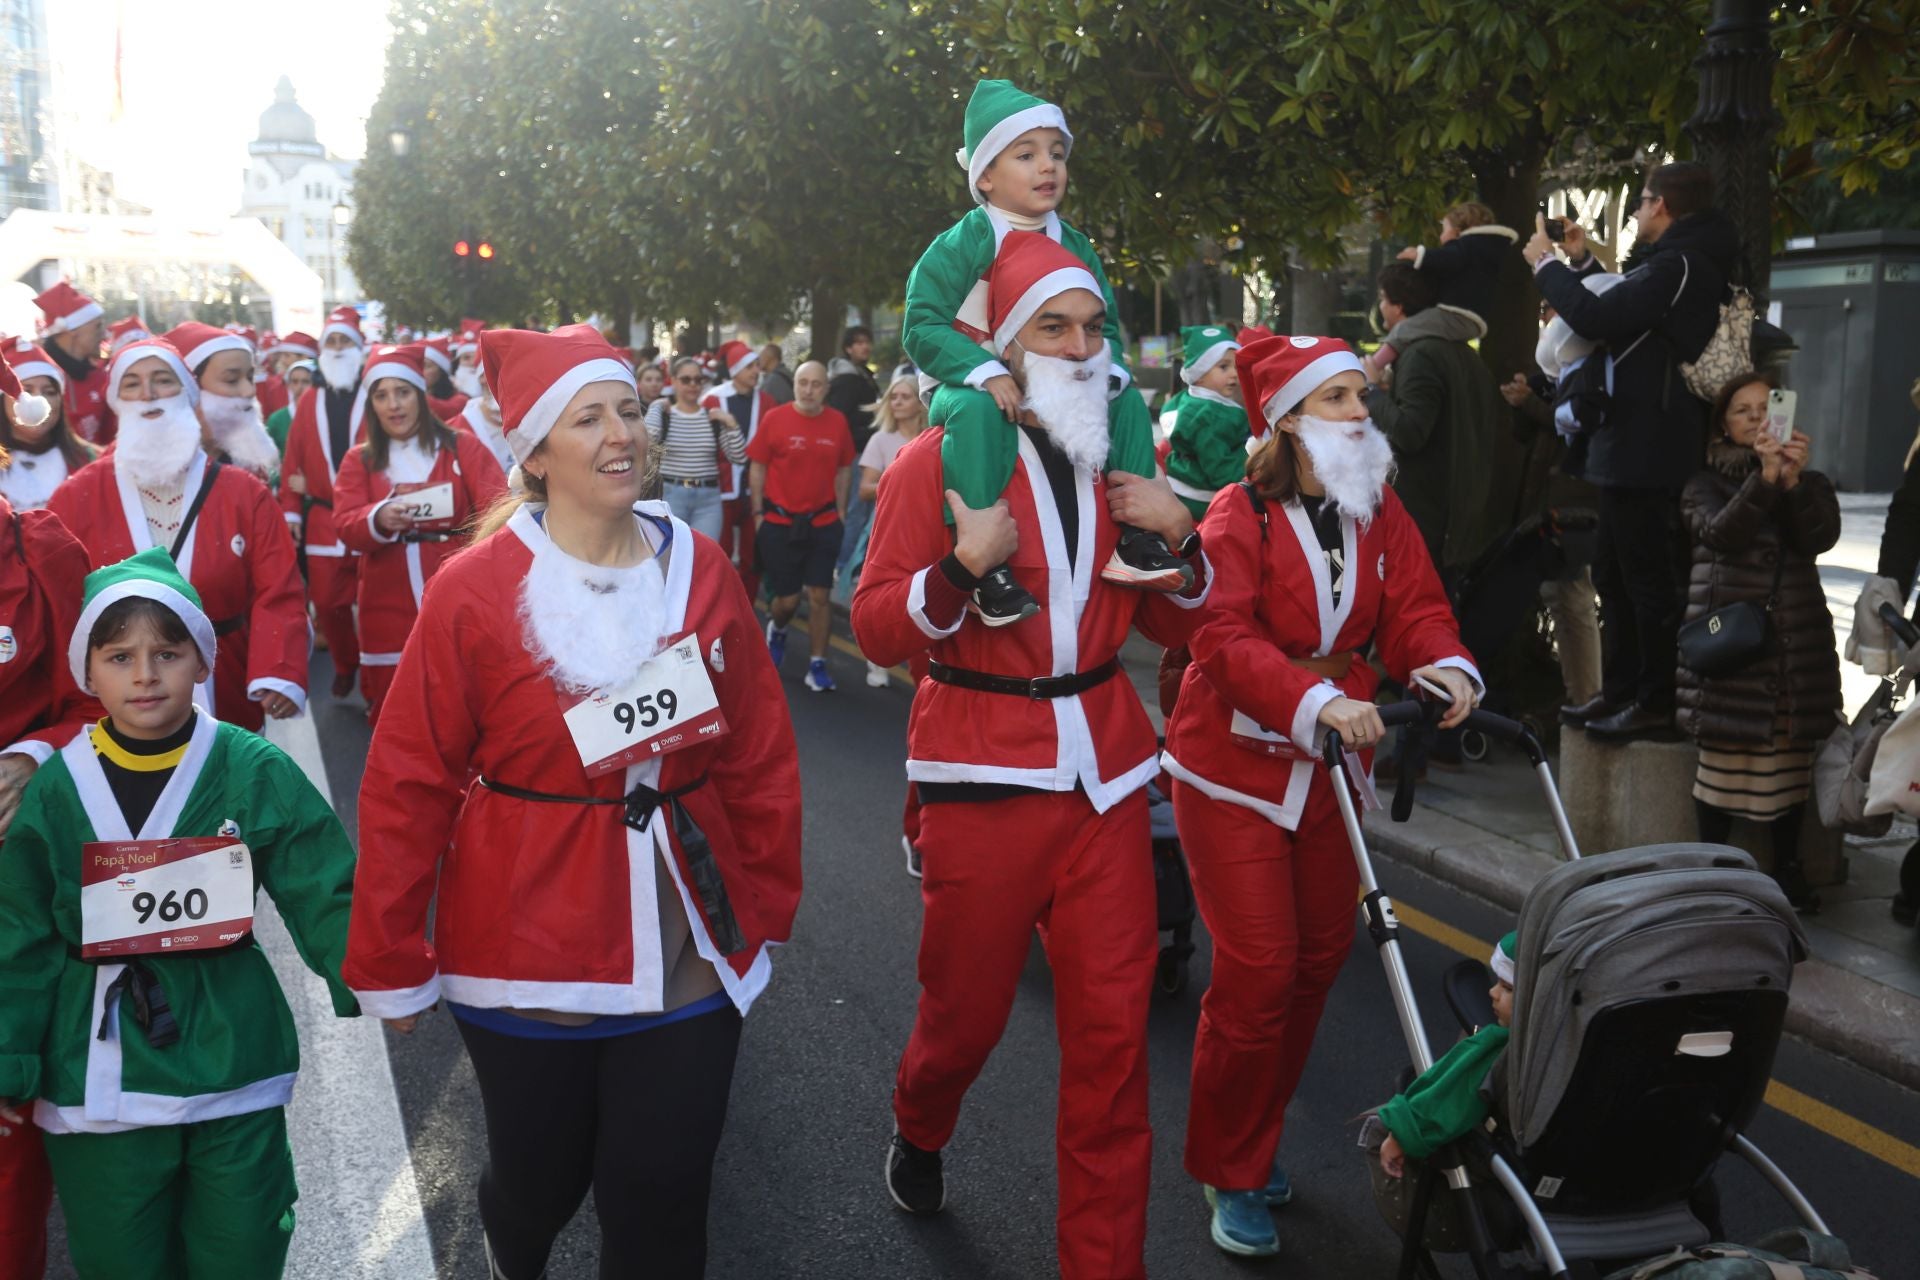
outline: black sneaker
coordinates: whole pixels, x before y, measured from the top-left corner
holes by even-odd
[[[1194,580],[1192,567],[1173,553],[1160,535],[1137,527],[1124,526],[1114,553],[1101,572],[1102,579],[1128,588],[1172,593],[1186,590]]]
[[[1000,627],[1021,621],[1040,612],[1040,606],[1033,596],[1016,581],[1008,568],[1003,564],[985,575],[972,595],[972,607],[987,626]]]
[[[896,1131],[890,1141],[885,1168],[886,1183],[891,1199],[903,1211],[918,1214],[934,1214],[944,1209],[945,1191],[940,1151],[925,1151],[910,1143]]]

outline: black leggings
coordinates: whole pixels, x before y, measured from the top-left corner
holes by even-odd
[[[1777,876],[1783,868],[1799,866],[1799,838],[1805,806],[1801,804],[1786,809],[1769,822],[1775,871]],[[1729,844],[1734,815],[1707,804],[1696,798],[1694,802],[1700,838],[1704,843]]]
[[[488,1161],[478,1185],[481,1217],[497,1267],[508,1280],[535,1280],[543,1274],[552,1244],[592,1188],[601,1234],[599,1277],[697,1278],[704,1274],[709,1191],[741,1030],[739,1013],[728,1008],[622,1036],[588,1040],[533,1039],[506,1035],[456,1020],[478,1077],[487,1127]]]

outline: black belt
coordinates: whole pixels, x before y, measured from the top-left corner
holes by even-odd
[[[1117,655],[1091,670],[1058,676],[1027,678],[993,674],[954,667],[938,661],[930,661],[929,674],[937,682],[974,690],[1040,700],[1077,695],[1100,685],[1120,672],[1120,663]]]
[[[158,978],[138,960],[129,960],[123,970],[110,984],[103,998],[103,1014],[98,1033],[99,1040],[107,1040],[114,1011],[114,996],[121,993],[128,1000],[135,1022],[143,1030],[150,1046],[163,1049],[179,1040],[179,1029],[164,989]]]
[[[458,535],[451,532],[415,532],[409,531],[398,534],[398,541],[405,543],[439,543],[451,540]]]
[[[693,478],[662,475],[661,480],[663,484],[690,487],[717,488],[720,484],[718,477]]]
[[[763,506],[766,512],[782,516],[796,523],[803,523],[810,526],[815,519],[829,512],[835,512],[837,517],[837,503],[829,503],[817,509],[802,513],[789,510],[769,501],[764,501]]]
[[[243,614],[212,622],[212,627],[216,637],[230,635],[246,629],[248,625],[248,616]]]
[[[625,805],[624,821],[626,825],[638,831],[646,831],[654,813],[663,804],[675,801],[707,783],[707,774],[703,773],[694,780],[675,790],[662,792],[640,783],[623,797],[584,797],[540,792],[501,782],[482,775],[479,779],[481,785],[500,794],[526,801],[591,805]]]

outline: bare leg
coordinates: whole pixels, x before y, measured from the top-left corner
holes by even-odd
[[[811,656],[816,659],[824,659],[827,653],[831,634],[832,612],[829,587],[805,587],[809,605],[809,628]],[[787,616],[792,616],[793,608],[789,605]]]

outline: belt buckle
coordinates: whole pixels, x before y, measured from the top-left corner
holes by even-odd
[[[1051,697],[1051,688],[1062,678],[1054,676],[1032,678],[1028,683],[1027,697],[1031,700],[1045,700]]]

